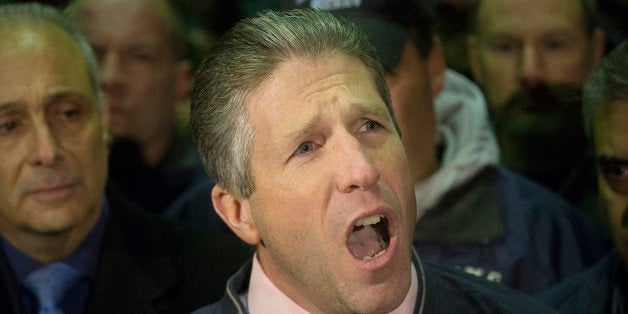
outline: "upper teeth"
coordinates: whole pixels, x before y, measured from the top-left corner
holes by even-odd
[[[378,214],[362,218],[355,223],[355,226],[362,226],[375,224],[379,222],[380,222],[381,218],[383,218],[383,215],[379,214]]]

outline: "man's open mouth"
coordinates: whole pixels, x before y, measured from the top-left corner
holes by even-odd
[[[369,260],[378,256],[384,253],[390,244],[390,236],[388,228],[388,222],[387,218],[380,214],[362,218],[355,223],[353,230],[350,234],[346,243],[349,250],[356,258],[363,260]]]

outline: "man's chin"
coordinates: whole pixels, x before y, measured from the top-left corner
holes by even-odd
[[[58,236],[67,232],[74,228],[75,222],[67,217],[63,217],[59,216],[57,220],[53,219],[47,218],[45,220],[34,222],[28,225],[27,229],[30,229],[31,232],[37,234],[44,236]]]
[[[563,125],[551,117],[534,115],[521,115],[510,119],[506,119],[501,125],[500,132],[511,139],[544,141],[542,140],[554,141],[566,135],[568,132]]]
[[[407,296],[411,286],[412,269],[410,265],[406,265],[408,267],[386,276],[386,279],[378,283],[370,282],[365,284],[359,291],[356,288],[348,297],[347,302],[353,312],[366,313],[386,313],[392,311],[401,305]]]
[[[368,295],[359,294],[351,296],[353,297],[350,303],[351,311],[357,313],[388,313],[398,308],[404,301],[408,293],[411,284],[408,282],[407,287],[403,284],[398,284],[389,288],[374,292],[369,292]]]
[[[512,139],[530,140],[565,140],[570,137],[582,134],[582,122],[580,88],[568,85],[550,85],[538,84],[533,87],[522,90],[514,94],[502,105],[491,110],[491,115],[494,121],[497,132]]]

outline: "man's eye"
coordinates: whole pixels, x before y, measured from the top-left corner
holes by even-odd
[[[360,130],[361,131],[370,131],[378,129],[382,127],[383,126],[379,123],[373,120],[367,120],[362,126]]]
[[[296,156],[304,154],[314,150],[314,146],[313,142],[309,141],[301,144],[299,146],[296,150],[293,155]]]
[[[73,118],[80,116],[81,112],[80,110],[76,109],[70,109],[62,112],[63,116],[70,119]]]
[[[546,51],[557,51],[561,50],[567,46],[566,42],[565,40],[555,39],[549,39],[544,42],[544,46],[543,46]]]
[[[604,174],[609,176],[616,177],[628,176],[628,163],[617,159],[604,157],[600,157],[598,161],[601,169]]]
[[[628,195],[628,161],[621,160],[615,158],[601,157],[597,159],[600,170],[605,178],[610,187],[616,192],[624,195]]]
[[[502,53],[508,53],[517,51],[519,49],[519,45],[516,43],[511,41],[503,40],[497,40],[499,41],[492,42],[489,47],[494,51]]]
[[[142,51],[135,51],[130,55],[133,60],[138,61],[145,62],[149,62],[153,60],[153,54],[148,52]]]
[[[0,124],[0,134],[7,134],[11,132],[17,128],[17,122],[15,121],[7,121],[9,122],[4,122]]]

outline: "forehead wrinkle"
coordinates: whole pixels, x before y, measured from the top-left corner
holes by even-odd
[[[375,116],[383,118],[390,119],[389,111],[385,107],[370,103],[352,102],[348,108],[349,115],[364,116]],[[301,138],[313,133],[319,127],[323,120],[322,113],[319,113],[310,118],[302,127],[294,131],[288,132],[289,138]],[[328,111],[324,108],[331,109],[330,106],[335,106],[335,103],[328,103],[321,111]]]
[[[70,99],[74,99],[86,103],[93,104],[92,98],[89,96],[81,92],[69,89],[64,89],[55,91],[44,97],[44,104],[48,105],[49,104],[53,104],[57,102]]]
[[[320,114],[315,114],[317,115],[312,116],[303,126],[293,131],[288,132],[288,135],[287,133],[289,139],[299,139],[313,133],[319,126],[321,124],[322,118]]]
[[[304,126],[295,131],[289,133],[292,135],[299,137],[312,132],[323,120],[321,111],[327,109],[331,106],[339,105],[343,98],[351,98],[350,88],[343,77],[349,74],[343,73],[334,73],[321,78],[307,82],[302,86],[294,86],[301,84],[295,79],[288,82],[295,82],[283,86],[283,89],[288,91],[295,88],[297,91],[294,97],[288,97],[297,101],[302,100],[305,106],[311,107],[317,113],[306,121]],[[306,60],[307,63],[316,62],[312,60]]]
[[[352,91],[352,87],[360,84],[364,80],[359,80],[347,73],[334,73],[323,78],[309,83],[295,97],[304,99],[307,104],[319,104],[324,107],[326,106],[338,104],[348,99],[351,105],[356,105],[354,99],[356,96]]]
[[[92,97],[81,92],[73,90],[67,89],[62,89],[57,91],[53,91],[44,96],[42,104],[44,106],[37,106],[34,108],[44,108],[52,104],[68,99],[73,99],[93,105],[96,104]],[[15,100],[11,100],[4,102],[0,102],[0,111],[5,111],[18,110],[22,108],[26,107],[26,101],[22,99],[17,99]]]

